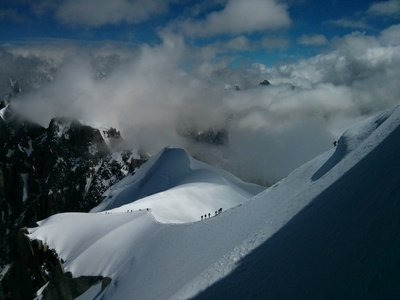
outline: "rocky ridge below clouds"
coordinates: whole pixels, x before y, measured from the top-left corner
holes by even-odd
[[[114,147],[122,143],[122,139],[118,131],[114,128],[100,129],[83,124],[76,120],[61,118],[53,118],[47,129],[22,119],[6,106],[2,108],[0,122],[0,142],[3,146],[0,151],[0,265],[2,275],[0,279],[0,299],[7,298],[23,297],[20,290],[12,281],[23,279],[8,275],[5,273],[15,274],[18,259],[22,250],[19,243],[20,229],[29,226],[35,226],[36,222],[56,213],[68,211],[87,212],[101,201],[103,192],[128,174],[132,174],[147,158],[133,150],[115,150]],[[49,276],[49,271],[43,272],[47,275],[33,274],[31,269],[27,268],[23,277],[45,278]],[[43,280],[36,280],[34,285],[29,284],[31,294],[44,284]]]

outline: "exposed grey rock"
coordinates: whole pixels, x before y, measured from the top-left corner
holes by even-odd
[[[25,260],[35,260],[26,247],[21,246],[21,241],[19,229],[26,226],[35,227],[37,221],[59,212],[87,212],[101,201],[101,196],[104,191],[140,166],[146,159],[129,150],[114,152],[111,147],[120,143],[122,139],[120,134],[117,130],[112,128],[102,132],[98,129],[82,124],[78,121],[62,118],[52,119],[49,126],[45,128],[22,119],[10,111],[4,119],[0,118],[0,142],[3,146],[0,151],[0,266],[13,265],[0,282],[0,295],[8,295],[17,288],[13,284],[14,278],[19,278],[18,284],[24,284],[27,295],[21,293],[16,299],[32,298],[30,293],[44,285],[42,276],[31,268],[28,273],[22,272],[21,265],[31,264]]]
[[[270,85],[270,82],[267,80],[262,80],[264,81],[260,82],[260,86],[261,85],[267,86]]]

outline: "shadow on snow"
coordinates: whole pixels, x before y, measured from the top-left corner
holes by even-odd
[[[338,180],[318,196],[273,236],[240,261],[236,269],[229,275],[199,294],[193,299],[355,299],[376,299],[381,298],[392,299],[400,296],[400,158],[400,127],[398,127],[385,140]],[[340,158],[340,151],[335,155],[314,176],[315,181],[328,171]]]

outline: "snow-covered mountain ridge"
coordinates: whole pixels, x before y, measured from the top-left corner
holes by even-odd
[[[229,173],[191,158],[183,149],[166,148],[153,157],[132,176],[128,176],[105,192],[106,199],[98,206],[91,210],[91,212],[98,212],[106,210],[112,210],[109,212],[123,212],[149,208],[157,221],[168,223],[181,223],[197,221],[204,215],[210,213],[213,217],[219,208],[228,209],[244,202],[265,188],[256,185],[244,182]]]
[[[157,209],[127,212],[129,209],[83,214],[58,214],[40,222],[40,226],[29,230],[31,239],[40,239],[56,251],[65,262],[63,267],[75,277],[85,275],[111,277],[111,284],[103,291],[98,283],[82,295],[80,299],[141,299],[233,299],[376,298],[397,298],[400,294],[400,279],[398,250],[400,245],[400,162],[398,155],[400,148],[400,108],[396,107],[352,127],[338,140],[338,146],[295,170],[288,177],[243,203],[206,220],[179,225],[161,224],[152,217]],[[179,181],[170,185],[161,180],[162,186],[154,185],[156,193],[152,193],[151,175],[142,186],[144,194],[168,193],[186,185]],[[123,191],[135,194],[137,181],[130,179],[118,189],[110,189],[111,201],[105,203],[101,210],[122,196]],[[139,178],[146,178],[152,167],[145,168]],[[127,204],[128,197],[123,197],[121,204]],[[159,206],[160,212],[170,213]]]

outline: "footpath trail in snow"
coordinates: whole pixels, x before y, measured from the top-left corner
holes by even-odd
[[[187,299],[193,297],[200,299],[253,299],[286,298],[293,299],[316,298],[378,298],[385,296],[400,295],[399,272],[400,259],[397,254],[400,244],[400,162],[398,155],[400,148],[400,109],[397,107],[367,120],[347,131],[341,138],[337,147],[318,157],[294,171],[285,179],[247,201],[207,220],[181,224],[161,224],[152,218],[165,210],[161,207],[128,213],[129,200],[140,191],[142,201],[164,192],[163,201],[170,195],[179,195],[199,183],[190,176],[186,180],[185,168],[175,170],[180,175],[172,174],[165,155],[166,164],[158,159],[154,161],[166,168],[149,164],[139,175],[140,184],[131,178],[109,191],[111,197],[95,212],[87,214],[59,214],[41,222],[39,227],[30,229],[30,238],[40,239],[56,250],[65,261],[65,269],[75,275],[100,275],[112,277],[112,282],[102,294],[103,299]],[[159,178],[158,192],[148,195],[153,178]],[[211,187],[217,178],[221,182],[221,177],[209,177],[201,173],[202,183],[208,178]],[[162,219],[175,220],[176,216],[166,212]],[[80,299],[91,299],[89,292]],[[210,186],[205,184],[206,191]]]

